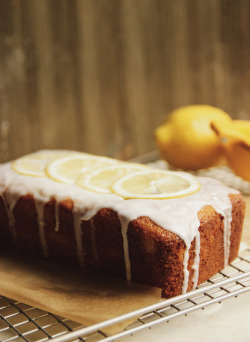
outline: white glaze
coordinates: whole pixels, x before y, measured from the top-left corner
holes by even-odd
[[[94,261],[97,262],[98,258],[98,254],[96,242],[96,232],[95,234],[96,229],[94,221],[94,220],[93,216],[90,220],[90,225],[91,229],[90,233],[91,241],[92,250]]]
[[[127,217],[120,214],[118,215],[121,225],[121,231],[123,239],[123,243],[124,259],[126,274],[126,279],[129,281],[131,281],[131,267],[129,253],[129,249],[127,233],[128,227],[130,221]]]
[[[59,218],[60,205],[60,201],[56,201],[55,204],[55,231],[58,232],[59,230],[60,221]]]
[[[39,229],[39,233],[40,239],[43,255],[46,259],[48,256],[48,251],[47,242],[45,237],[44,224],[44,207],[45,203],[41,201],[36,200],[35,202],[37,214],[37,218]]]
[[[195,250],[195,258],[194,262],[193,267],[192,267],[194,271],[193,280],[193,289],[195,289],[197,287],[199,275],[199,271],[200,255],[200,234],[198,230],[196,237]]]
[[[15,225],[15,220],[13,212],[10,209],[5,196],[4,191],[2,194],[2,197],[5,209],[8,216],[8,218],[10,230],[12,242],[15,246],[17,240],[16,239]],[[14,209],[14,206],[13,207]]]
[[[186,244],[186,249],[184,253],[183,267],[184,277],[182,288],[182,293],[186,293],[187,291],[189,278],[188,263],[189,255],[189,251],[191,244]]]
[[[81,213],[75,213],[74,216],[74,222],[75,234],[77,251],[78,259],[80,266],[84,267],[85,264],[84,260],[84,256],[82,244],[82,231],[81,227],[82,221],[82,217]]]
[[[199,262],[200,238],[198,229],[200,225],[197,214],[202,207],[206,205],[211,205],[220,214],[224,217],[225,237],[224,235],[225,253],[225,266],[228,262],[230,247],[230,231],[232,206],[228,194],[239,192],[225,186],[219,181],[209,178],[198,177],[202,187],[197,193],[181,198],[163,200],[139,199],[126,200],[114,194],[99,194],[88,191],[73,184],[62,184],[46,177],[31,177],[18,174],[11,169],[11,163],[0,165],[0,193],[4,193],[10,216],[17,200],[21,195],[29,194],[33,194],[37,203],[47,203],[53,196],[58,203],[66,199],[71,198],[74,203],[73,213],[74,217],[75,233],[79,263],[84,266],[84,252],[82,249],[82,235],[81,224],[82,220],[89,220],[102,208],[108,208],[113,209],[117,213],[121,223],[121,228],[123,239],[124,255],[127,279],[131,280],[129,253],[127,237],[127,228],[129,222],[141,216],[147,216],[158,225],[175,233],[185,242],[186,248],[184,260],[183,264],[184,268],[184,273],[183,292],[186,292],[188,283],[189,275],[187,268],[189,249],[194,238],[196,237],[196,254],[193,267],[194,271],[193,283],[195,288],[199,275]],[[46,242],[44,236],[43,227],[40,227],[40,235],[44,254],[45,256],[47,252]],[[38,217],[39,223],[43,222],[42,211],[38,207]],[[56,208],[56,225],[55,229],[57,230],[58,224],[58,211]],[[13,228],[14,224],[12,220]]]

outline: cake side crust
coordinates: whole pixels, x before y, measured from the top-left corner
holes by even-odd
[[[140,217],[128,223],[128,240],[132,279],[131,280],[162,288],[164,297],[171,297],[182,293],[183,276],[183,261],[186,248],[184,241],[177,235],[159,226],[147,217]],[[125,268],[121,225],[117,213],[108,208],[103,208],[97,212],[95,216],[87,221],[82,221],[81,227],[84,258],[86,268],[118,276],[125,277]],[[76,246],[76,239],[74,235],[74,222],[72,214],[73,203],[71,199],[60,202],[58,210],[59,229],[55,231],[56,204],[53,198],[48,202],[44,204],[44,230],[46,239],[48,243],[48,251],[50,258],[77,265]],[[199,275],[198,284],[203,282],[224,267],[223,218],[210,206],[205,206],[198,213],[200,224],[199,228],[201,241]],[[22,249],[34,255],[42,256],[38,217],[34,197],[30,194],[19,198],[13,210],[15,220],[16,244]],[[232,221],[230,255],[230,263],[237,255],[240,242],[245,206],[243,196],[239,194],[229,195],[232,205]],[[0,200],[0,214],[3,224],[0,229],[3,239],[0,244],[9,243],[10,227],[6,222],[8,217],[6,209]],[[194,238],[189,251],[188,269],[189,273],[188,290],[192,289],[193,267],[195,256],[195,248],[196,242]]]

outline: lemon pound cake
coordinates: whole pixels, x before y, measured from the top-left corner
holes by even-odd
[[[170,297],[187,292],[206,280],[236,258],[240,242],[245,206],[244,199],[238,191],[231,189],[214,179],[200,177],[196,178],[187,173],[155,170],[142,165],[122,162],[109,158],[93,156],[88,154],[68,151],[49,151],[45,150],[34,153],[0,166],[0,243],[2,248],[12,246],[31,254],[109,274],[161,288],[163,297]]]

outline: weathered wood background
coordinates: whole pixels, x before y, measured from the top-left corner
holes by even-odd
[[[126,159],[154,149],[153,131],[162,122],[169,111],[179,106],[200,103],[218,106],[227,111],[233,117],[250,118],[250,0],[21,0],[0,0],[0,161],[4,161],[41,148],[69,148]]]

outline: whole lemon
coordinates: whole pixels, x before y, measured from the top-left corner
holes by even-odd
[[[210,167],[216,165],[221,161],[223,154],[223,149],[221,145],[219,137],[211,127],[212,122],[221,125],[231,121],[230,116],[226,113],[218,108],[206,105],[191,105],[174,110],[167,118],[166,122],[155,130],[156,143],[162,157],[174,167],[189,170],[195,170]]]
[[[234,171],[237,175],[241,176],[244,180],[250,181],[250,121],[240,120],[233,120],[225,124],[221,125],[214,123],[212,127],[215,131],[221,140],[221,142],[225,151],[226,158],[229,165]]]

